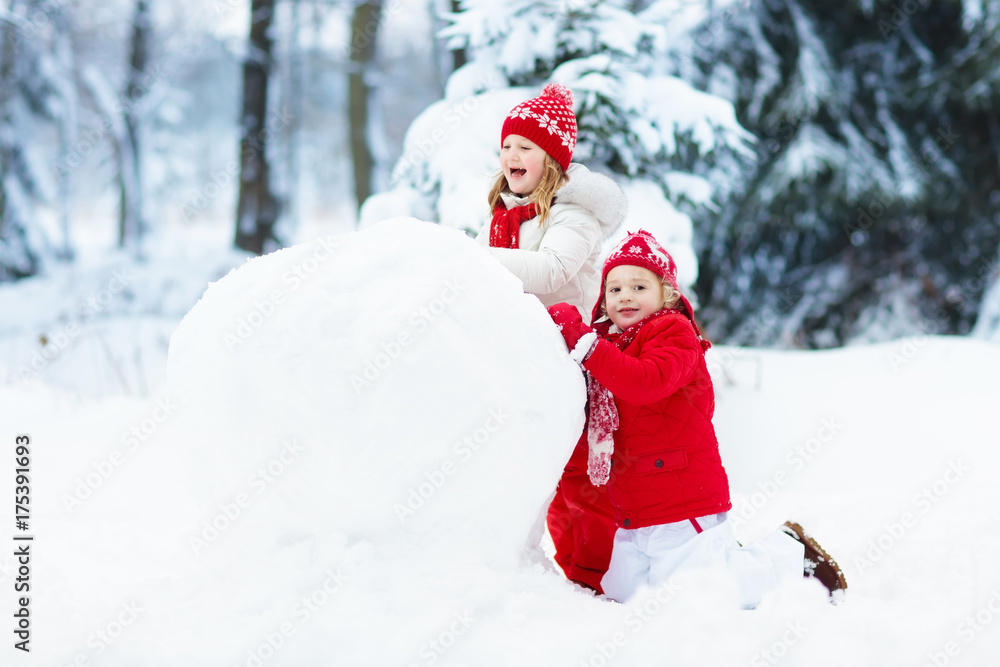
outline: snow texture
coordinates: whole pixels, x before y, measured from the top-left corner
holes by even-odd
[[[539,547],[541,516],[584,423],[585,382],[543,306],[463,232],[402,218],[347,235],[323,238],[252,260],[211,286],[171,337],[168,383],[146,414],[151,428],[123,433],[115,453],[77,452],[58,465],[38,447],[38,470],[65,470],[36,525],[40,535],[62,537],[38,553],[47,582],[33,604],[50,611],[40,617],[38,651],[49,664],[71,664],[78,654],[90,655],[87,637],[115,618],[119,603],[140,607],[139,618],[101,659],[103,665],[141,664],[246,665],[281,644],[279,664],[368,664],[408,664],[428,639],[477,621],[479,640],[453,652],[455,657],[501,652],[519,608],[537,598],[573,599],[573,588],[554,573],[536,582],[538,573],[551,571]],[[393,628],[391,641],[371,641],[386,627]],[[155,434],[158,447],[143,446]],[[81,466],[93,454],[102,460]]]
[[[951,645],[967,664],[988,664],[999,648],[995,611],[1000,579],[993,565],[999,553],[993,434],[1000,352],[981,340],[933,337],[825,352],[779,352],[717,346],[707,352],[718,400],[715,422],[733,492],[732,520],[739,540],[755,541],[788,518],[799,521],[843,567],[850,585],[844,603],[833,608],[816,582],[793,581],[773,591],[754,612],[739,610],[716,580],[677,582],[621,606],[593,597],[541,564],[517,564],[529,511],[557,473],[530,466],[567,453],[526,438],[529,415],[510,408],[510,419],[469,462],[459,462],[448,440],[476,432],[486,417],[461,411],[491,403],[460,379],[482,367],[468,356],[459,379],[450,368],[410,375],[432,338],[469,327],[469,304],[457,303],[377,381],[409,390],[378,407],[375,395],[353,397],[344,377],[363,356],[333,346],[313,312],[291,297],[328,303],[347,274],[326,266],[283,303],[283,309],[233,354],[220,341],[253,296],[227,307],[223,294],[262,291],[313,250],[308,244],[252,262],[211,288],[204,301],[225,311],[218,317],[203,307],[192,312],[178,336],[191,346],[174,352],[177,373],[186,368],[204,386],[199,401],[183,404],[165,388],[157,401],[174,400],[173,412],[133,449],[123,437],[155,413],[156,400],[110,400],[82,405],[40,385],[0,391],[0,415],[7,442],[26,423],[35,443],[33,659],[37,664],[296,666],[343,665],[547,666],[618,664],[645,667],[779,663],[789,667],[928,663]],[[438,253],[418,243],[412,250],[482,264],[466,276],[470,296],[489,281],[501,308],[520,308],[521,321],[508,323],[497,313],[471,328],[484,337],[457,347],[484,360],[504,358],[480,392],[509,383],[511,366],[524,372],[530,361],[513,335],[501,340],[516,353],[506,356],[487,351],[512,329],[538,346],[530,360],[544,359],[558,384],[564,369],[545,348],[558,336],[510,282],[495,272],[463,239],[440,229]],[[391,530],[393,507],[441,467],[443,454],[457,469],[408,522]],[[248,403],[236,422],[207,412],[262,393],[295,413],[271,424]],[[244,372],[244,384],[216,376],[238,354],[253,364],[272,354],[285,359],[280,375]],[[400,419],[412,403],[441,407],[440,442]],[[551,423],[552,383],[505,392],[509,406],[521,395],[536,400],[533,427]],[[237,516],[195,556],[189,540],[228,520],[220,503]],[[96,478],[92,495],[70,511],[62,498]],[[0,583],[9,588],[16,559],[0,554]],[[372,322],[353,331],[358,348],[380,332]],[[357,434],[364,422],[363,447],[349,451],[341,434]],[[282,456],[282,442],[293,434],[306,451]],[[369,244],[342,240],[344,261]],[[10,498],[13,477],[3,476],[0,492]],[[352,455],[350,475],[332,465]],[[432,269],[417,281],[452,277]],[[448,406],[437,399],[458,392],[462,399]],[[305,440],[326,427],[327,440]],[[412,244],[398,226],[390,236]],[[476,505],[492,492],[491,506]],[[325,374],[339,363],[341,376]]]
[[[560,666],[627,665],[764,664],[780,652],[782,665],[923,664],[953,642],[967,664],[987,664],[1000,648],[994,626],[1000,579],[992,566],[999,552],[994,421],[1000,352],[986,341],[923,336],[827,352],[793,353],[715,346],[707,354],[718,397],[715,422],[735,504],[730,516],[739,540],[756,541],[787,519],[798,520],[844,568],[850,587],[843,605],[833,608],[816,582],[792,581],[770,594],[755,612],[739,611],[721,577],[677,582],[618,606],[567,583],[536,550],[539,515],[582,426],[583,380],[542,307],[483,250],[456,230],[398,219],[253,259],[212,285],[179,326],[170,348],[170,382],[155,384],[150,398],[84,394],[92,369],[67,362],[86,350],[84,333],[30,382],[0,385],[2,441],[26,432],[32,436],[32,651],[37,665],[243,665],[253,667],[329,665]],[[93,263],[66,274],[2,286],[0,306],[21,316],[0,330],[5,359],[21,359],[25,337],[73,318],[74,288],[100,296],[116,270],[130,282],[81,330],[101,331],[115,351],[130,339],[124,331],[153,318],[166,329],[195,286],[210,277],[166,253],[147,265]],[[0,556],[0,585],[10,591],[18,563],[10,550]],[[0,476],[0,496],[13,496],[13,474]],[[12,597],[0,595],[0,612],[13,614]],[[674,216],[675,234],[685,234],[686,216]],[[633,213],[651,215],[651,208],[633,203]]]

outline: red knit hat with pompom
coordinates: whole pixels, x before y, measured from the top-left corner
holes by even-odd
[[[545,86],[540,96],[526,101],[513,108],[504,121],[501,133],[501,146],[508,135],[513,134],[523,136],[539,146],[566,170],[570,164],[577,137],[577,123],[573,108],[573,94],[565,85],[552,83]]]
[[[601,282],[601,296],[592,313],[592,322],[596,322],[599,316],[608,273],[617,266],[624,265],[636,266],[650,270],[668,283],[678,293],[686,315],[692,324],[704,350],[708,350],[711,345],[709,341],[703,338],[701,331],[693,317],[694,310],[687,298],[681,294],[677,282],[677,271],[675,262],[668,252],[663,248],[649,232],[641,229],[634,233],[629,233],[626,237],[610,254],[603,267]]]

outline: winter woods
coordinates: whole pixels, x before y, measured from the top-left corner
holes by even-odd
[[[692,56],[683,67],[697,87],[718,91],[734,101],[741,124],[759,138],[752,159],[744,163],[728,203],[695,235],[702,267],[700,286],[707,326],[717,336],[739,343],[826,347],[854,340],[886,339],[914,333],[969,333],[983,305],[983,289],[997,279],[1000,236],[1000,127],[997,123],[1000,8],[969,2],[844,3],[836,5],[805,1],[791,3],[763,0],[726,14],[695,29]]]
[[[481,195],[495,158],[490,116],[506,104],[512,87],[534,92],[551,80],[575,90],[580,127],[578,160],[617,179],[629,195],[635,222],[658,221],[672,251],[689,257],[681,271],[697,294],[706,331],[715,340],[753,345],[818,348],[920,333],[993,335],[1000,231],[1000,126],[996,125],[1000,11],[993,2],[852,2],[834,7],[808,0],[697,2],[435,0],[427,3],[278,0],[222,0],[190,7],[147,0],[119,0],[94,13],[69,0],[8,0],[0,11],[0,281],[19,280],[71,259],[92,240],[142,256],[145,247],[204,228],[227,229],[235,246],[260,254],[330,228],[350,228],[359,208],[364,221],[402,213],[473,231],[483,222]]]
[[[1000,245],[999,4],[978,0],[449,0],[0,0],[0,423],[8,449],[30,436],[32,469],[8,456],[0,488],[31,485],[34,656],[43,665],[478,665],[827,665],[990,664],[1000,650],[997,559],[995,406],[1000,400]],[[545,195],[552,208],[627,215],[623,228],[650,230],[676,260],[676,280],[712,345],[703,358],[688,335],[704,385],[674,394],[712,420],[733,504],[729,516],[738,540],[750,545],[788,518],[813,528],[850,578],[850,601],[834,609],[808,579],[795,576],[746,613],[718,570],[651,587],[632,603],[612,604],[558,572],[544,512],[588,417],[588,385],[568,349],[589,353],[588,307],[557,324],[528,285],[573,264],[547,246],[539,270],[519,275],[495,260],[511,248],[487,248],[470,238],[487,221],[487,190],[498,174],[502,119],[553,82],[571,89],[579,132],[551,131],[535,108],[518,128],[574,140],[575,179]],[[654,436],[689,430],[690,420],[669,417],[643,430]],[[664,357],[649,382],[680,375],[685,365]],[[645,378],[632,375],[614,389],[627,402]],[[664,461],[657,446],[638,458],[653,475]],[[534,157],[512,179],[537,183]],[[0,581],[18,564],[0,554]],[[540,247],[545,228],[526,222]],[[603,251],[578,233],[592,258]],[[677,464],[686,450],[663,446]]]

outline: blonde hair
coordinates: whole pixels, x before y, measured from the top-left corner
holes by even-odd
[[[546,152],[541,178],[537,187],[529,196],[530,201],[534,203],[538,213],[540,225],[544,224],[550,211],[557,190],[568,182],[569,178],[562,166]],[[502,206],[501,193],[511,193],[507,180],[502,170],[498,176],[488,195],[489,211],[493,212],[497,206]]]
[[[674,288],[670,282],[661,278],[661,288],[664,301],[661,309],[670,309],[675,308],[680,301],[682,296],[680,292]],[[606,281],[601,288],[601,294],[598,311],[600,315],[607,315],[606,308]]]
[[[664,308],[675,308],[680,301],[682,296],[680,292],[674,288],[672,284],[668,281],[661,279],[664,295]]]

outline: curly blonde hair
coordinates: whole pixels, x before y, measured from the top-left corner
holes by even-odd
[[[528,198],[535,204],[540,219],[539,224],[544,224],[549,214],[557,190],[568,182],[569,178],[562,166],[546,153],[544,161],[543,172],[539,184]],[[511,193],[507,179],[501,170],[488,195],[489,211],[494,211],[497,206],[502,206],[501,193]]]
[[[675,308],[681,299],[681,293],[673,287],[671,283],[665,280],[661,280],[664,294],[664,308]]]

